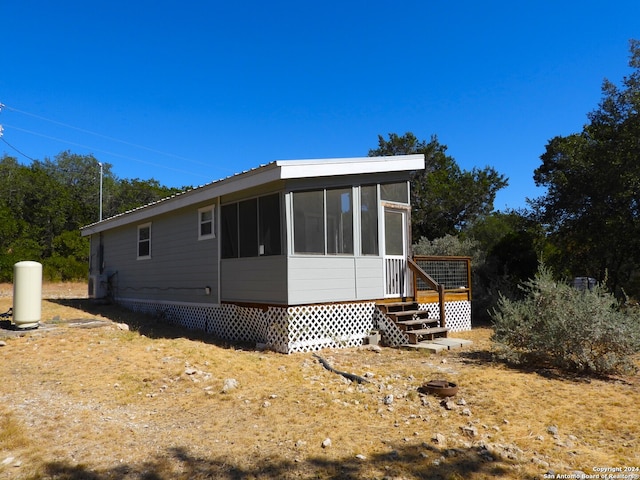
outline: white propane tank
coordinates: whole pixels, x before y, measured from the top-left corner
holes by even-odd
[[[24,329],[33,328],[37,328],[41,317],[42,270],[42,264],[32,261],[22,261],[14,264],[13,317],[13,321],[17,328]]]

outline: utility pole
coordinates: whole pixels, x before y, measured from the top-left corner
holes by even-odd
[[[102,221],[103,211],[103,163],[99,162],[98,162],[100,169],[100,177],[99,198],[99,221]]]

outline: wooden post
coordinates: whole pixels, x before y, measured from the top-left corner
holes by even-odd
[[[440,327],[446,327],[445,308],[445,288],[444,284],[438,284],[438,295],[439,299],[440,317]]]
[[[471,271],[471,260],[469,257],[466,262],[467,274],[467,279],[468,297],[468,301],[472,300],[472,289],[471,278],[472,280]]]
[[[412,268],[408,269],[411,275],[413,294],[414,301],[417,302],[419,301],[418,296],[418,288],[417,286],[418,276],[414,273]],[[411,263],[409,261],[407,266],[411,267]]]

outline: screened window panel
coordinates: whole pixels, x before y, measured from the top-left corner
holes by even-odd
[[[361,202],[361,250],[363,255],[379,255],[378,228],[378,212],[377,189],[375,184],[370,186],[363,186],[360,188]]]
[[[280,197],[279,193],[259,198],[259,254],[267,256],[270,255],[280,255],[282,252],[281,239],[281,222]]]
[[[239,203],[239,257],[249,257],[258,256],[258,221],[257,217],[258,213],[257,199],[251,199]]]
[[[324,228],[324,204],[323,191],[311,191],[309,192],[294,192],[293,197],[294,223],[294,253],[301,253],[324,254],[325,231]]]
[[[381,198],[382,200],[406,204],[409,204],[408,183],[406,182],[399,183],[381,184],[380,186]]]
[[[399,256],[404,255],[404,249],[403,214],[399,212],[385,211],[385,254]]]
[[[326,191],[327,227],[327,254],[353,254],[353,220],[352,197],[352,190],[350,189],[334,189]]]
[[[238,258],[238,204],[231,204],[229,205],[222,206],[220,215],[222,235],[221,240],[222,258]]]

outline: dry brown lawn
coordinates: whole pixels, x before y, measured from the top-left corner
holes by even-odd
[[[363,348],[319,352],[337,369],[368,377],[370,383],[358,385],[324,369],[312,354],[284,354],[226,345],[196,332],[175,328],[115,307],[91,305],[84,297],[85,285],[45,285],[41,328],[20,334],[0,329],[0,400],[0,478],[23,479],[248,479],[283,478],[354,479],[358,478],[423,479],[543,478],[544,474],[569,475],[578,470],[594,476],[599,468],[640,468],[639,377],[601,379],[568,376],[549,370],[537,372],[517,370],[491,360],[488,327],[454,335],[474,340],[471,347],[438,354],[384,348],[379,352]],[[436,377],[458,382],[461,389],[448,410],[436,397],[419,394],[418,387]],[[11,286],[0,285],[0,313],[11,307]],[[239,387],[223,392],[226,379],[236,379]]]

